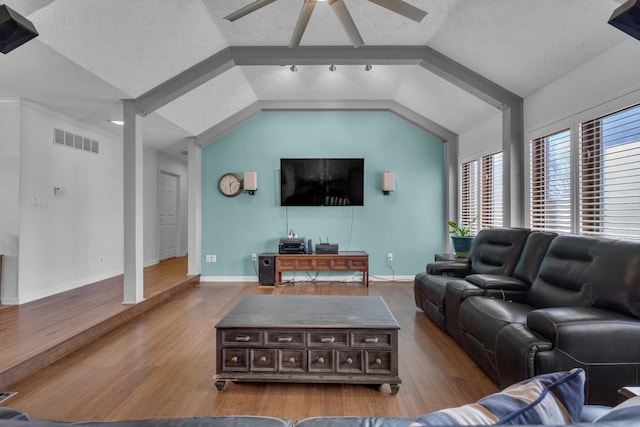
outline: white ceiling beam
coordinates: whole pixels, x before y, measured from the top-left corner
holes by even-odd
[[[146,116],[197,87],[207,82],[228,70],[235,65],[231,54],[231,50],[227,48],[213,55],[154,88],[150,90],[136,99],[137,112]]]

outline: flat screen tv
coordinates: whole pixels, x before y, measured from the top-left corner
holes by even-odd
[[[283,158],[280,165],[281,199],[281,206],[364,206],[363,190],[364,186],[364,158]]]

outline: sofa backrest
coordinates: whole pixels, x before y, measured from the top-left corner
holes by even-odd
[[[538,231],[532,231],[527,238],[525,244],[512,276],[530,285],[537,275],[541,263],[552,241],[557,235],[557,233]]]
[[[606,265],[605,255],[612,245],[614,240],[582,235],[559,235],[552,240],[539,268],[536,277],[527,293],[526,302],[536,308],[557,307],[586,307],[593,306],[594,300],[594,288],[604,288],[608,282],[615,280],[616,275]]]
[[[614,240],[602,260],[602,264],[598,270],[599,279],[595,284],[592,297],[594,307],[611,310],[620,313],[640,318],[640,241]]]
[[[469,256],[469,260],[472,274],[493,274],[511,276],[514,270],[530,231],[522,228],[492,228],[481,230],[475,238]]]

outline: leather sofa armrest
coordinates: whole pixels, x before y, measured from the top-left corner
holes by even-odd
[[[426,270],[428,274],[439,275],[447,275],[462,278],[469,274],[470,270],[470,266],[468,262],[450,261],[441,261],[427,264]]]
[[[521,303],[525,303],[526,293],[530,285],[519,279],[510,276],[486,274],[473,274],[465,277],[465,279],[478,287],[486,290],[484,295],[489,297]]]
[[[535,310],[528,314],[527,327],[552,343],[554,348],[572,356],[575,360],[585,363],[636,363],[640,358],[640,348],[637,344],[640,340],[640,320],[607,310],[581,307],[556,307]]]
[[[445,316],[446,330],[458,343],[462,343],[459,322],[459,314],[460,306],[463,300],[471,296],[481,296],[485,294],[485,290],[471,283],[464,279],[452,279],[446,283],[444,302],[445,310]]]
[[[487,289],[496,289],[518,291],[527,291],[530,285],[516,278],[510,276],[486,274],[472,274],[465,277],[465,279],[480,288]]]
[[[495,357],[500,387],[505,387],[535,375],[535,356],[540,351],[549,351],[552,347],[552,343],[532,331],[522,324],[513,323],[501,329],[496,338],[496,349]]]

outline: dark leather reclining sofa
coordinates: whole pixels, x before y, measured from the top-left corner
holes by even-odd
[[[482,229],[474,240],[468,262],[445,261],[428,264],[425,272],[416,275],[414,284],[415,302],[433,321],[457,340],[474,361],[501,387],[539,374],[581,367],[586,370],[587,378],[585,393],[586,402],[592,404],[615,404],[619,387],[640,385],[640,242],[578,235],[563,235],[510,228]]]

